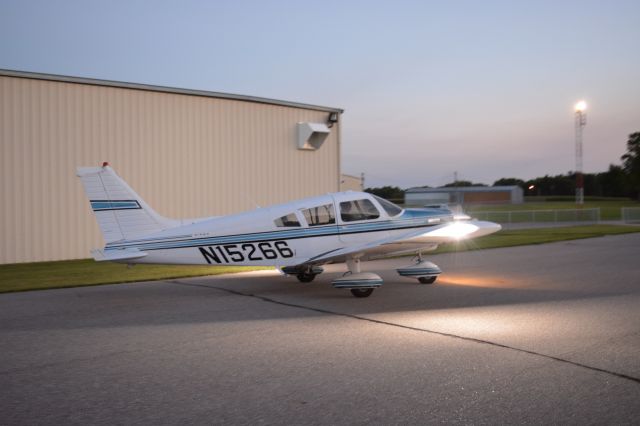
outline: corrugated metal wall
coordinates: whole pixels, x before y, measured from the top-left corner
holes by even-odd
[[[341,179],[340,191],[364,191],[362,179],[363,178],[350,175],[342,174]]]
[[[103,244],[98,228],[75,172],[76,166],[95,166],[106,160],[159,213],[172,218],[188,218],[227,214],[294,199],[338,190],[340,181],[339,162],[339,122],[335,125],[321,149],[314,151],[301,151],[296,148],[296,122],[326,122],[328,112],[225,99],[110,87],[0,76],[1,210],[0,263],[69,259],[89,257],[89,250]]]

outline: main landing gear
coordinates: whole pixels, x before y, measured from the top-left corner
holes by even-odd
[[[302,283],[307,283],[312,282],[315,278],[317,274],[304,272],[302,273],[298,273],[296,276],[298,280]]]
[[[369,297],[373,293],[374,289],[380,287],[383,283],[382,277],[374,273],[361,271],[359,258],[351,258],[346,261],[349,270],[341,277],[337,278],[332,281],[332,287],[340,289],[349,289],[353,296],[359,298]],[[422,259],[421,253],[418,253],[413,264],[396,270],[399,276],[415,278],[422,284],[432,284],[436,282],[437,278],[442,272],[438,266],[431,262]],[[319,266],[305,266],[301,265],[296,267],[286,267],[282,268],[282,272],[288,275],[295,275],[300,282],[304,283],[308,283],[313,281],[317,275],[323,272],[323,268]]]
[[[339,278],[333,280],[332,285],[334,288],[349,289],[354,297],[362,298],[370,296],[373,293],[374,289],[380,287],[383,282],[382,278],[376,274],[368,272],[361,272],[360,267],[360,259],[355,258],[347,260],[347,264],[349,271]]]
[[[353,296],[359,298],[364,298],[369,296],[373,293],[374,289],[375,288],[368,288],[364,289],[360,288],[355,288],[350,290]]]
[[[296,275],[297,279],[302,283],[308,283],[314,281],[315,277],[324,271],[323,267],[317,266],[313,266],[305,269],[306,270],[299,271]]]
[[[282,273],[289,275],[295,275],[298,280],[302,283],[309,283],[313,281],[317,275],[323,272],[325,270],[319,266],[308,266],[303,268],[295,267],[286,267],[282,268]]]

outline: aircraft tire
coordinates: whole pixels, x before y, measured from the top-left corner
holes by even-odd
[[[436,281],[437,277],[438,276],[434,276],[430,277],[419,277],[418,279],[421,284],[432,284]]]
[[[299,273],[298,275],[297,273],[297,278],[300,282],[305,283],[307,283],[312,282],[317,274],[309,273]]]
[[[352,289],[350,290],[353,296],[359,298],[364,298],[370,296],[374,290],[374,288],[367,288],[365,289]]]

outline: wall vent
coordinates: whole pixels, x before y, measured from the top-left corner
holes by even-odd
[[[303,150],[316,150],[320,148],[330,133],[330,130],[325,123],[315,123],[301,122],[297,124],[298,132],[298,149]]]

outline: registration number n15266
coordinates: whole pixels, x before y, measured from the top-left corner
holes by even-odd
[[[272,260],[280,258],[290,258],[294,256],[293,250],[289,247],[287,242],[282,240],[273,242],[265,242],[234,244],[227,244],[212,246],[198,248],[208,264],[237,263],[249,261],[255,261]]]

